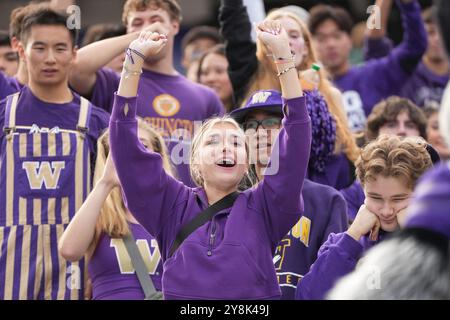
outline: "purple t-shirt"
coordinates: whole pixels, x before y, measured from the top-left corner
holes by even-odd
[[[404,35],[402,43],[392,50],[388,56],[378,59],[373,59],[360,66],[354,66],[345,74],[335,78],[334,82],[343,94],[343,101],[347,114],[349,126],[352,131],[359,131],[364,130],[365,123],[367,118],[375,104],[381,100],[390,96],[399,94],[404,84],[409,78],[415,69],[427,47],[427,42],[426,33],[422,22],[421,15],[420,6],[416,0],[406,5],[397,0],[402,16]]]
[[[305,210],[299,221],[281,241],[277,247],[274,258],[274,262],[277,273],[278,279],[282,292],[282,299],[291,300],[295,299],[295,293],[298,282],[309,271],[310,267],[316,259],[319,249],[331,233],[340,233],[347,230],[347,218],[345,201],[338,191],[331,187],[315,183],[305,179],[302,193],[303,197]]]
[[[224,114],[223,105],[215,93],[211,89],[188,80],[182,75],[171,76],[158,73],[147,70],[143,70],[138,90],[137,116],[141,117],[160,133],[166,141],[172,163],[177,167],[179,179],[187,185],[194,186],[189,174],[189,157],[190,143],[194,133],[195,126],[205,120],[214,116]],[[120,75],[109,69],[103,69],[97,71],[97,79],[92,96],[92,102],[111,112],[115,91],[117,90],[120,79]]]
[[[18,82],[17,78],[13,77],[9,77],[3,73],[1,71],[0,73],[0,101],[6,98],[7,96],[17,92],[20,91],[23,86],[23,85]]]
[[[78,121],[80,105],[80,96],[73,92],[73,100],[69,103],[59,104],[43,102],[34,95],[29,88],[25,86],[21,91],[16,114],[16,124],[22,126],[30,126],[37,125],[40,129],[45,128],[51,129],[56,127],[71,130],[76,130]],[[109,118],[109,114],[99,108],[93,106],[91,112],[87,135],[89,139],[89,144],[91,151],[96,150],[96,141],[101,134],[108,126]],[[6,99],[0,102],[0,128],[3,128],[5,121],[5,113]],[[0,143],[4,136],[3,130],[0,131]]]
[[[89,262],[88,270],[92,283],[93,295],[92,300],[144,300],[144,293],[136,274],[125,245],[122,239],[114,239],[104,234],[102,234],[95,250]],[[139,224],[129,223],[130,229],[133,235],[144,262],[149,270],[149,274],[156,290],[161,291],[161,280],[163,271],[160,252],[156,240]]]

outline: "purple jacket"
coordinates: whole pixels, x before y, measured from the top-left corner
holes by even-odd
[[[272,258],[279,242],[299,219],[303,209],[303,201],[301,194],[309,156],[311,137],[310,121],[305,105],[305,97],[288,100],[289,114],[283,120],[283,128],[278,136],[279,150],[279,169],[277,174],[268,176],[254,188],[245,191],[240,194],[231,208],[219,212],[212,221],[205,224],[190,235],[169,259],[168,254],[176,235],[181,227],[206,208],[208,204],[204,189],[200,188],[190,188],[167,175],[163,169],[160,155],[146,150],[137,139],[136,106],[136,98],[124,98],[116,95],[110,126],[110,136],[111,150],[128,208],[142,225],[157,239],[164,263],[164,273],[162,281],[163,292],[166,299],[278,299],[281,295]]]
[[[361,66],[354,66],[345,74],[334,79],[334,83],[343,93],[344,105],[346,109],[350,128],[355,131],[363,130],[367,115],[369,115],[374,105],[383,99],[395,94],[399,94],[404,84],[409,78],[422,58],[427,46],[427,40],[426,33],[421,18],[420,6],[416,0],[406,5],[397,0],[402,15],[403,27],[404,32],[403,41],[384,58],[370,60]]]
[[[336,282],[341,278],[354,270],[359,259],[362,257],[363,253],[384,239],[389,233],[380,231],[377,241],[373,241],[369,240],[368,235],[362,237],[359,242],[354,239],[345,232],[337,234],[331,234],[325,244],[320,248],[316,262],[311,267],[308,273],[302,278],[297,287],[296,295],[296,299],[303,300],[323,300],[330,289],[332,289]]]

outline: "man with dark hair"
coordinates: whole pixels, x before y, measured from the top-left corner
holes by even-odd
[[[16,8],[11,12],[10,17],[9,36],[12,50],[17,53],[19,44],[22,27],[22,24],[24,17],[34,10],[41,8],[48,7],[47,3],[36,4],[30,3],[28,5]],[[28,73],[24,62],[18,59],[18,68],[16,73],[11,76],[0,73],[0,101],[10,94],[20,91],[23,86],[28,82]]]
[[[71,74],[70,85],[83,95],[90,96],[93,103],[108,111],[111,110],[115,92],[119,84],[120,76],[116,73],[103,67],[113,58],[127,49],[129,45],[138,35],[138,31],[145,29],[165,35],[168,40],[166,46],[156,55],[145,60],[143,70],[143,75],[140,79],[137,115],[141,117],[160,133],[164,138],[168,146],[172,162],[176,165],[179,179],[189,186],[194,186],[189,173],[189,156],[190,142],[194,132],[194,123],[225,112],[223,106],[213,90],[188,80],[174,69],[173,58],[174,38],[179,31],[181,20],[181,10],[176,0],[128,0],[124,5],[123,21],[127,28],[127,35],[96,42],[79,50],[75,69]],[[137,75],[130,71],[128,76],[133,77]]]
[[[361,66],[351,66],[349,60],[351,45],[350,33],[351,27],[349,16],[343,9],[327,6],[312,8],[309,23],[310,30],[313,36],[320,59],[332,76],[337,87],[342,90],[344,102],[350,125],[353,131],[360,131],[364,129],[366,118],[376,103],[382,99],[395,94],[399,94],[402,87],[416,67],[426,49],[426,33],[420,15],[420,7],[417,0],[396,0],[402,15],[404,34],[403,42],[393,50],[387,57],[380,59],[374,59]]]
[[[202,55],[209,49],[222,42],[222,38],[218,29],[210,26],[197,26],[190,29],[183,38],[181,46],[183,55],[182,64],[186,71],[186,77],[192,81],[197,82],[198,68],[198,62]]]
[[[76,56],[76,31],[66,28],[67,17],[48,8],[41,8],[27,14],[23,20],[19,53],[28,70],[28,85],[0,103],[0,214],[0,241],[2,248],[0,259],[0,300],[21,299],[84,299],[85,263],[69,263],[57,254],[57,242],[72,217],[82,204],[90,189],[91,161],[95,154],[96,140],[108,125],[108,114],[71,91],[68,86],[68,77]]]
[[[8,33],[4,31],[0,31],[0,72],[2,72],[9,76],[13,76],[16,74],[18,66],[18,61],[19,61],[17,52],[14,52],[11,47],[10,40]]]

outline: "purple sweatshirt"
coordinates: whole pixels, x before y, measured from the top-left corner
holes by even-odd
[[[192,189],[167,175],[163,169],[160,155],[146,150],[140,143],[137,137],[137,124],[135,119],[137,98],[125,98],[116,96],[110,124],[110,136],[111,150],[128,208],[136,218],[157,240],[164,261],[163,290],[166,299],[273,299],[280,298],[281,294],[273,262],[273,254],[277,245],[299,219],[303,210],[302,189],[309,157],[311,138],[310,120],[305,105],[305,97],[287,100],[290,114],[283,119],[283,128],[278,136],[279,150],[279,169],[277,174],[268,176],[254,188],[245,191],[240,194],[232,207],[219,212],[212,220],[196,230],[185,240],[171,258],[167,257],[178,230],[209,205],[203,188]]]
[[[178,179],[189,186],[195,186],[190,178],[188,162],[189,158],[190,143],[194,133],[195,125],[213,116],[224,114],[224,107],[214,91],[207,87],[188,80],[182,75],[171,76],[150,71],[144,69],[138,88],[137,115],[145,120],[163,136],[168,147],[170,157],[178,172]],[[111,113],[114,93],[117,89],[120,81],[120,75],[110,69],[104,68],[97,71],[97,78],[91,100],[93,104],[98,105]]]
[[[369,235],[363,236],[359,242],[354,239],[345,232],[337,234],[331,234],[325,244],[319,249],[318,258],[311,267],[308,273],[302,278],[297,287],[296,295],[296,299],[303,300],[321,300],[325,299],[328,292],[335,284],[338,280],[349,273],[354,270],[359,259],[362,257],[363,253],[387,237],[390,234],[380,230],[379,236],[377,241],[370,241]]]
[[[407,4],[403,4],[397,0],[402,16],[404,34],[403,41],[384,58],[370,60],[361,66],[354,66],[350,68],[348,72],[334,79],[334,83],[342,91],[343,95],[344,105],[346,109],[350,128],[354,131],[364,130],[366,118],[370,113],[375,104],[381,100],[395,94],[399,95],[403,86],[415,69],[426,49],[427,45],[427,39],[425,30],[421,18],[420,6],[416,0]]]
[[[328,160],[325,165],[325,169],[322,173],[315,170],[308,170],[307,178],[315,182],[326,185],[330,186],[338,190],[345,188],[352,184],[355,178],[354,175],[354,166],[343,152],[338,154],[333,154]]]
[[[279,283],[282,291],[282,299],[289,300],[293,300],[298,281],[309,271],[310,267],[316,259],[320,247],[328,238],[331,233],[339,233],[347,230],[347,224],[346,203],[342,196],[333,188],[310,181],[305,179],[302,194],[304,202],[304,213],[298,222],[281,241],[278,246],[275,254],[274,261]]]
[[[449,74],[443,75],[438,75],[429,70],[422,60],[404,85],[399,95],[409,99],[420,107],[432,107],[439,109],[443,94],[443,92],[449,80]],[[365,60],[386,56],[389,52],[391,48],[390,39],[384,37],[379,39],[372,39],[365,44],[366,51]]]
[[[95,250],[89,261],[88,269],[92,283],[93,295],[92,300],[144,300],[144,293],[133,267],[125,245],[122,239],[114,239],[104,234],[102,234]],[[163,271],[162,267],[161,256],[155,239],[139,224],[130,223],[129,225],[145,264],[149,270],[153,284],[157,290],[161,291],[161,279]]]

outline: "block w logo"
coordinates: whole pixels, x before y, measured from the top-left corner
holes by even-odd
[[[55,189],[58,187],[58,183],[60,176],[61,172],[65,167],[65,161],[55,161],[53,162],[24,162],[22,167],[26,172],[30,187],[30,189],[37,190],[42,189],[44,183],[46,189]]]
[[[264,103],[266,102],[269,97],[270,97],[272,93],[270,92],[264,91],[262,92],[258,92],[253,95],[252,98],[251,104]]]

